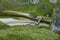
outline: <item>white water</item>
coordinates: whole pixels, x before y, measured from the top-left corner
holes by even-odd
[[[19,20],[12,18],[0,18],[0,21],[10,26],[19,25],[27,25],[31,23],[32,22],[26,21],[24,22],[23,20]]]
[[[31,20],[23,19],[18,20],[13,18],[0,18],[0,21],[10,26],[21,25],[36,25],[36,22]],[[49,26],[49,25],[42,23],[40,23],[39,26]]]

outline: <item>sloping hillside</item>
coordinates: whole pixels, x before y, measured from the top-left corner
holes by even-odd
[[[50,29],[50,27],[40,26],[42,27],[38,26],[29,26],[31,25],[23,26],[25,25],[21,26],[16,26],[10,27],[5,24],[0,22],[0,40],[60,40],[60,36],[56,33],[52,32]],[[12,0],[0,0],[0,10],[13,10],[22,12],[31,13],[35,15],[47,15],[45,14],[49,13],[49,11],[53,9],[57,4],[55,5],[52,4],[48,1],[50,0],[44,0],[40,2],[37,4],[31,4],[31,2],[28,6],[28,4],[23,4],[23,5],[18,3],[21,1],[22,2],[27,2],[24,0],[16,0],[18,1],[15,0],[15,2]],[[47,5],[47,7],[46,8],[42,8],[42,6],[44,6]],[[58,4],[58,6],[60,1],[58,0]]]

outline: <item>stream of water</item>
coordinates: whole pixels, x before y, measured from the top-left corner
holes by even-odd
[[[13,18],[0,18],[0,21],[10,26],[19,25],[27,25],[34,22],[30,21],[25,20],[27,21],[22,20],[18,20]]]

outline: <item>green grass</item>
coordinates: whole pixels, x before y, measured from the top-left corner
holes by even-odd
[[[0,22],[0,29],[5,29],[10,27],[4,23]]]
[[[0,39],[5,40],[60,40],[59,37],[59,35],[45,28],[41,28],[38,26],[16,26],[6,29],[2,30],[1,28],[0,33]]]
[[[42,26],[32,26],[28,25],[24,26],[15,26],[11,27],[13,26],[10,27],[5,24],[1,22],[0,23],[0,40],[60,40],[60,36],[59,35],[55,33],[50,30],[50,27]]]

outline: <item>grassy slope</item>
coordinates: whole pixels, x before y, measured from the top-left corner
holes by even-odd
[[[2,3],[1,8],[7,10],[5,9],[9,10],[13,10],[25,12],[30,13],[37,15],[42,15],[46,14],[49,10],[53,9],[53,4],[52,4],[47,0],[42,1],[38,4],[34,5],[33,4],[25,5],[22,6],[14,2],[11,2],[7,0],[0,0],[1,2],[0,1],[1,5]],[[39,8],[42,7],[40,6],[44,4],[48,5],[48,8],[44,9]]]
[[[7,28],[7,29],[3,29],[4,27],[0,22],[0,27],[1,29],[0,29],[0,40],[60,40],[58,34],[55,33],[50,31],[49,28],[45,28],[44,26],[43,28],[37,26],[14,26],[15,27]],[[22,6],[15,3],[12,3],[7,0],[0,0],[0,8],[5,10],[16,10],[16,11],[22,11],[23,12],[31,13],[36,15],[44,15],[48,11],[52,9],[54,5],[50,4],[48,1],[48,0],[45,0],[44,1],[38,4],[34,5],[33,4],[30,4],[30,5],[24,5],[24,6]],[[49,7],[47,9],[41,9],[41,8],[39,9],[40,6],[41,6],[42,4],[47,4]],[[5,24],[4,24],[5,25]],[[6,26],[5,27],[6,27]]]
[[[34,26],[16,26],[6,29],[2,30],[1,28],[0,33],[0,39],[5,40],[60,40],[58,34],[56,34],[46,28],[42,28]]]

